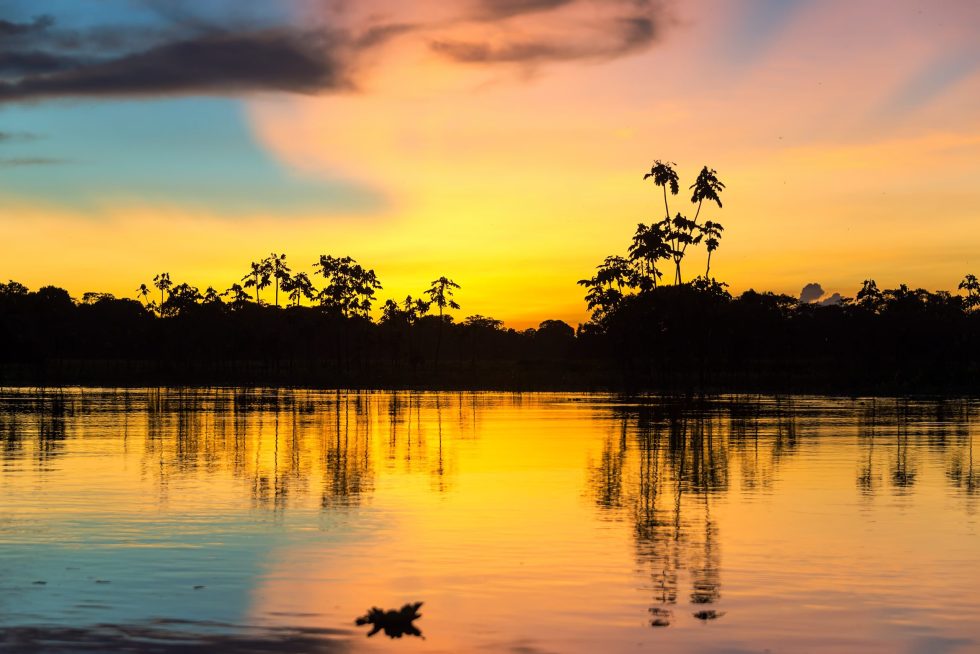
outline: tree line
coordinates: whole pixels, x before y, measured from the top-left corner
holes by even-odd
[[[239,310],[251,302],[262,307],[266,305],[261,296],[261,291],[273,287],[274,307],[280,308],[280,291],[291,306],[300,307],[304,298],[326,312],[348,317],[370,317],[376,293],[382,286],[374,270],[363,267],[350,256],[340,257],[321,255],[313,265],[313,279],[322,278],[321,287],[317,289],[307,272],[293,272],[284,253],[272,253],[267,257],[251,263],[249,269],[240,281],[220,292],[210,285],[202,294],[199,288],[184,282],[175,285],[168,271],[155,275],[151,285],[141,284],[136,291],[136,296],[150,312],[162,317],[177,316],[198,304],[215,306],[224,304],[231,310]],[[417,317],[426,315],[434,304],[442,317],[446,308],[459,309],[452,292],[460,286],[443,275],[434,281],[424,293],[429,299],[406,297],[401,308],[392,298],[385,302],[382,320],[404,313]],[[109,293],[85,293],[82,301],[88,303],[104,299],[116,299]],[[159,293],[159,303],[151,287]]]
[[[275,383],[373,387],[738,390],[811,390],[833,392],[977,392],[980,372],[980,280],[967,274],[955,293],[908,287],[880,288],[874,280],[865,280],[856,295],[825,306],[782,294],[749,290],[733,297],[727,284],[710,275],[725,229],[718,220],[725,187],[716,170],[704,165],[690,186],[689,210],[675,205],[682,183],[673,163],[657,160],[642,178],[653,183],[664,214],[648,224],[639,223],[623,253],[607,256],[582,284],[591,316],[576,329],[561,320],[545,320],[536,329],[514,330],[492,317],[472,315],[457,323],[452,312],[462,309],[454,296],[461,285],[442,275],[416,296],[377,304],[382,285],[375,271],[346,256],[321,255],[307,272],[295,272],[283,252],[250,263],[241,278],[222,291],[175,282],[166,271],[138,287],[134,299],[89,292],[76,301],[63,289],[49,286],[33,291],[14,281],[0,285],[0,383],[72,380],[88,382]],[[685,276],[689,254],[703,247],[707,254],[705,269]]]
[[[599,357],[614,362],[624,385],[641,388],[677,385],[686,387],[749,388],[758,384],[768,387],[837,391],[866,390],[926,392],[937,389],[976,392],[980,375],[980,281],[969,273],[957,287],[961,294],[913,288],[903,284],[891,289],[880,289],[873,279],[865,280],[856,296],[823,305],[782,294],[749,290],[734,298],[727,284],[710,276],[712,255],[718,250],[724,228],[715,218],[705,219],[708,206],[714,214],[722,209],[721,195],[725,188],[716,171],[705,165],[689,188],[693,218],[679,211],[672,215],[668,200],[680,192],[680,179],[672,163],[657,160],[643,179],[652,181],[663,197],[664,217],[648,225],[639,223],[625,255],[607,255],[591,278],[580,280],[592,317],[578,329],[579,340],[591,340]],[[681,266],[693,248],[704,246],[708,254],[705,272],[684,283]],[[673,284],[663,284],[664,268],[673,268]]]
[[[552,366],[567,359],[575,337],[574,328],[559,320],[545,320],[536,329],[506,329],[500,319],[474,314],[457,322],[453,314],[462,308],[454,296],[462,286],[446,275],[436,278],[417,296],[375,304],[382,285],[375,271],[348,257],[320,256],[310,273],[292,271],[285,254],[275,253],[250,264],[242,279],[222,291],[177,281],[166,271],[137,287],[134,298],[118,298],[109,293],[89,292],[76,300],[64,289],[50,285],[33,291],[15,281],[0,284],[0,383],[56,383],[66,380],[90,383],[275,383],[338,386],[479,386],[484,382],[503,389],[515,385],[514,361],[540,361]],[[478,368],[485,370],[483,378],[472,373]]]

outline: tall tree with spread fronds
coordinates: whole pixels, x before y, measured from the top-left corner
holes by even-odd
[[[461,286],[445,276],[442,276],[432,282],[430,288],[425,291],[429,296],[429,305],[435,304],[439,311],[439,325],[435,357],[435,365],[438,366],[439,357],[445,324],[444,313],[446,309],[453,309],[457,310],[461,308],[459,304],[453,299],[454,289],[459,289]]]
[[[650,171],[644,175],[644,180],[653,178],[654,184],[663,188],[665,219],[660,222],[664,242],[669,245],[675,266],[674,284],[682,284],[681,263],[689,246],[701,243],[704,238],[713,238],[712,251],[717,248],[719,237],[706,235],[698,221],[704,201],[717,203],[721,209],[720,194],[726,186],[718,179],[716,170],[704,166],[693,184],[689,187],[692,191],[692,203],[697,205],[695,216],[690,219],[678,212],[671,218],[667,192],[669,187],[671,195],[679,194],[679,177],[674,169],[675,163],[656,160]]]
[[[159,314],[162,318],[164,314],[165,292],[167,291],[173,286],[169,273],[165,272],[155,276],[153,280],[153,285],[161,292],[161,300],[159,306]]]
[[[251,269],[242,279],[245,288],[255,287],[255,300],[256,304],[261,304],[259,291],[271,285],[271,279],[272,271],[267,259],[257,262],[251,262]]]
[[[701,210],[702,204],[705,200],[711,202],[715,202],[719,208],[723,208],[720,198],[720,194],[725,188],[725,184],[718,179],[716,170],[704,166],[698,176],[694,184],[689,187],[692,192],[691,202],[697,204],[697,210],[694,219],[696,223]]]
[[[430,303],[435,305],[439,311],[440,322],[442,322],[445,309],[460,309],[460,305],[453,299],[454,289],[458,289],[461,287],[452,280],[443,276],[432,282],[430,287],[426,292],[430,298]]]
[[[148,307],[150,307],[151,303],[149,296],[151,292],[147,285],[144,282],[136,291],[137,295],[137,299],[139,299]]]
[[[279,307],[278,300],[278,295],[281,288],[285,291],[285,286],[288,286],[291,279],[291,270],[286,263],[286,254],[281,254],[271,253],[270,256],[263,260],[262,263],[270,273],[275,287],[275,306]]]
[[[651,168],[650,172],[645,174],[643,179],[652,178],[655,185],[662,187],[663,191],[665,211],[665,219],[669,221],[670,217],[670,212],[668,204],[667,194],[668,186],[672,195],[677,195],[679,192],[679,179],[678,175],[674,169],[675,164],[672,162],[663,162],[657,159]]]
[[[708,220],[701,227],[701,231],[704,238],[706,249],[708,254],[707,259],[705,278],[709,277],[712,253],[718,249],[724,228],[720,223]]]

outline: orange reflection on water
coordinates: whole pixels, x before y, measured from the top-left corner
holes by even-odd
[[[150,547],[147,558],[114,564],[94,558],[86,575],[115,574],[98,621],[131,620],[124,604],[146,618],[207,619],[219,606],[236,605],[221,618],[238,625],[342,630],[345,648],[387,648],[383,634],[368,640],[352,621],[372,606],[390,609],[421,600],[423,640],[408,638],[398,647],[431,651],[636,651],[638,647],[680,651],[971,651],[980,641],[980,549],[977,542],[976,404],[965,402],[734,397],[681,401],[656,398],[631,403],[606,396],[195,390],[11,392],[0,400],[4,557],[25,556],[31,562],[12,587],[36,614],[77,621],[69,606],[41,604],[28,579],[50,573],[60,541],[84,553],[98,547]],[[66,571],[64,597],[92,592]],[[1,620],[29,623],[27,607]],[[195,603],[166,604],[182,592]]]

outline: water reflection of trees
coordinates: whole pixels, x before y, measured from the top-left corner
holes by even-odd
[[[932,458],[950,486],[968,495],[976,494],[980,480],[975,463],[970,403],[956,400],[914,401],[900,399],[828,400],[741,397],[694,401],[655,400],[645,404],[624,405],[613,410],[614,425],[590,471],[591,493],[601,515],[611,519],[628,519],[633,525],[637,559],[650,578],[652,626],[666,626],[672,618],[672,607],[686,600],[691,606],[715,604],[722,598],[719,525],[713,518],[713,507],[735,482],[743,495],[770,490],[779,465],[806,447],[816,447],[823,439],[850,438],[856,428],[859,443],[857,489],[868,498],[881,491],[883,478],[892,494],[910,494],[919,480],[923,456]]]
[[[459,440],[476,437],[481,398],[473,394],[392,393],[282,390],[169,389],[40,391],[24,389],[4,392],[0,399],[0,456],[8,462],[31,457],[41,465],[65,452],[65,448],[90,436],[122,439],[122,450],[107,446],[106,457],[137,457],[141,478],[156,482],[164,499],[172,483],[195,484],[209,476],[234,478],[256,506],[282,509],[295,502],[329,508],[356,506],[373,493],[378,465],[397,465],[400,472],[429,476],[436,491],[450,490],[455,472],[455,445]]]
[[[882,480],[886,478],[892,493],[902,495],[911,493],[919,480],[921,459],[928,457],[944,468],[947,482],[954,488],[971,494],[976,492],[978,479],[974,468],[973,437],[971,418],[974,408],[970,402],[956,399],[941,399],[929,401],[911,401],[907,399],[867,399],[858,402],[857,415],[858,437],[862,450],[857,477],[857,486],[864,495],[872,497],[883,489]]]
[[[742,471],[746,486],[758,486],[770,463],[760,461],[753,414],[739,405],[724,403],[658,401],[652,404],[624,406],[615,410],[616,432],[607,439],[591,475],[594,498],[603,513],[611,517],[627,517],[633,524],[637,560],[650,576],[649,588],[655,604],[651,609],[651,625],[668,626],[672,616],[671,608],[680,601],[683,577],[687,580],[686,600],[693,605],[713,604],[721,598],[720,558],[718,527],[712,516],[712,503],[729,488],[732,458],[745,459]]]

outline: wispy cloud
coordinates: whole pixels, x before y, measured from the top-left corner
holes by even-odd
[[[15,142],[21,142],[34,141],[40,139],[42,135],[30,132],[10,132],[0,131],[0,143]]]
[[[562,61],[615,58],[648,47],[658,35],[658,24],[649,17],[634,16],[626,18],[615,18],[593,28],[582,30],[581,38],[569,39],[567,35],[532,38],[505,38],[497,40],[433,40],[430,45],[434,51],[458,63],[512,63],[531,64]]]
[[[69,163],[67,159],[43,157],[18,157],[16,158],[0,158],[0,167],[29,167],[38,166],[57,165]]]
[[[883,114],[894,114],[912,111],[926,105],[955,85],[975,74],[980,68],[980,46],[971,43],[969,47],[959,48],[946,52],[925,64],[920,70],[913,72],[900,88],[887,98],[883,107]]]

